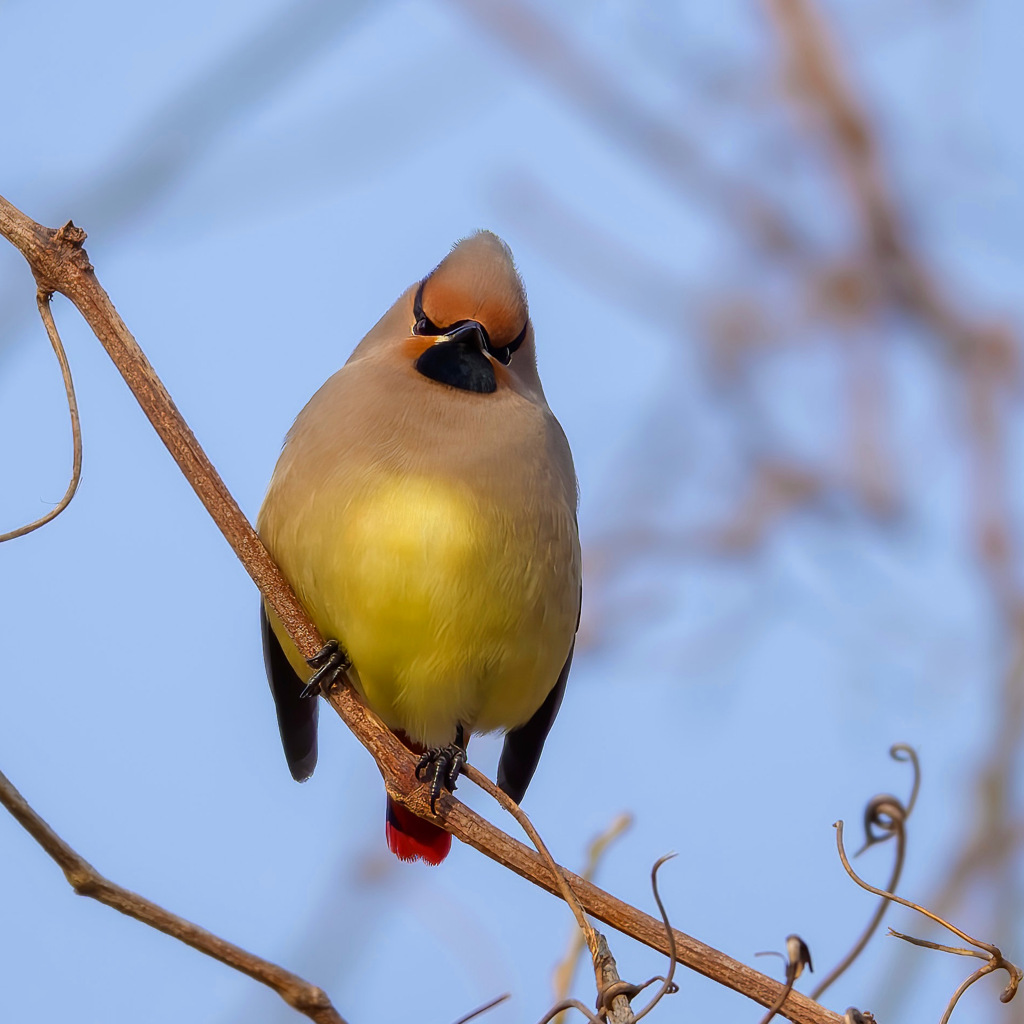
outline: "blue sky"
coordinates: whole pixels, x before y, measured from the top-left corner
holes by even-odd
[[[581,490],[580,529],[592,559],[636,524],[696,523],[723,509],[739,448],[700,341],[710,304],[752,278],[769,284],[776,269],[738,244],[715,207],[666,178],[486,33],[456,3],[183,3],[162,5],[1,2],[3,145],[0,193],[43,224],[81,223],[97,274],[246,513],[254,518],[290,420],[401,291],[435,265],[458,237],[488,226],[512,245],[529,294],[545,391],[573,446]],[[260,655],[255,592],[79,316],[59,297],[53,304],[78,385],[85,445],[83,485],[70,510],[43,531],[0,548],[3,694],[0,767],[58,832],[109,877],[324,986],[350,1023],[420,1018],[443,1024],[505,990],[514,998],[489,1016],[495,1023],[538,1020],[551,1001],[549,978],[574,926],[568,909],[459,844],[441,870],[397,864],[383,846],[383,789],[372,761],[332,715],[322,714],[321,762],[312,781],[296,787],[285,768]],[[831,822],[855,824],[872,793],[909,791],[908,772],[886,757],[891,742],[914,742],[926,768],[902,892],[922,896],[941,878],[958,835],[974,820],[972,773],[1001,711],[991,698],[1009,657],[964,535],[969,481],[955,427],[958,400],[911,325],[884,322],[892,443],[908,502],[901,520],[881,528],[842,503],[789,519],[748,559],[639,556],[584,587],[593,644],[577,658],[565,703],[525,806],[558,858],[578,867],[589,839],[626,808],[637,822],[602,864],[600,883],[650,911],[648,867],[667,850],[680,854],[662,873],[665,899],[677,927],[768,972],[777,965],[752,956],[800,932],[822,969],[841,956],[873,906],[840,870]],[[888,172],[911,217],[914,236],[959,303],[1012,321],[1017,315],[1022,230],[1019,11],[993,3],[826,4],[880,131]],[[565,2],[550,13],[574,44],[646,108],[677,121],[713,166],[758,181],[799,213],[826,245],[843,240],[850,217],[820,166],[776,152],[772,139],[801,131],[779,96],[772,34],[761,9],[733,2],[693,9]],[[0,818],[0,1018],[233,1022],[299,1020],[272,992],[107,909],[73,896],[56,869],[9,818]],[[37,516],[63,493],[70,450],[60,379],[34,311],[32,279],[14,250],[0,247],[0,530]],[[752,437],[816,459],[842,445],[835,411],[842,370],[826,332],[820,345],[781,345],[750,382],[769,429]],[[662,1018],[757,1019],[755,1006],[687,972]],[[966,969],[919,949],[923,963],[900,1021],[934,1021]],[[826,1002],[886,1010],[881,984],[896,940],[881,938]],[[624,978],[661,971],[660,957],[610,933]],[[963,1018],[1002,1020],[992,981],[964,997]],[[874,881],[888,874],[889,853],[872,851],[861,868]],[[500,741],[474,742],[474,760],[492,772]],[[503,823],[468,784],[459,795]],[[894,914],[893,926],[922,934],[920,922]]]

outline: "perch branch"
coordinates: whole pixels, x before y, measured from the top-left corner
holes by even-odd
[[[24,255],[42,289],[59,292],[71,300],[103,345],[169,451],[303,656],[310,657],[323,646],[321,637],[220,478],[94,274],[83,247],[85,232],[70,223],[55,231],[33,221],[0,196],[0,232]],[[432,814],[424,787],[416,780],[414,756],[358,698],[348,686],[337,686],[326,696],[334,709],[375,760],[391,797],[420,817],[437,822],[462,841],[549,892],[559,895],[546,863],[541,856],[505,834],[447,793],[438,802],[440,814]],[[673,929],[678,962],[768,1007],[774,1003],[783,987],[779,983],[686,934]],[[586,913],[668,956],[670,952],[663,923],[562,869]],[[795,992],[786,1002],[785,1015],[796,1024],[840,1024],[840,1017]]]

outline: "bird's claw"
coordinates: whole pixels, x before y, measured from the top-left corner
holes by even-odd
[[[301,698],[312,697],[330,690],[339,676],[352,666],[347,654],[337,640],[328,640],[315,655],[307,660],[307,664],[315,671],[300,694]]]
[[[416,779],[423,780],[428,770],[432,767],[433,771],[429,774],[430,782],[430,802],[431,812],[435,813],[435,804],[443,788],[450,792],[455,792],[456,782],[467,760],[467,754],[464,746],[457,741],[444,747],[431,748],[424,752],[416,767]],[[458,736],[461,740],[461,727]]]

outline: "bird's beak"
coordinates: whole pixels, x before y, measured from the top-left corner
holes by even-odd
[[[466,320],[455,325],[444,335],[438,338],[438,343],[447,342],[454,342],[461,345],[472,348],[483,353],[489,353],[490,349],[489,337],[485,328],[479,322],[472,320]]]

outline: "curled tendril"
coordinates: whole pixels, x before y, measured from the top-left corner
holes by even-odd
[[[838,820],[835,824],[838,852],[844,868],[851,879],[863,889],[881,897],[887,902],[895,902],[919,913],[950,931],[975,949],[948,946],[890,931],[895,936],[917,945],[965,956],[977,957],[988,961],[971,974],[954,992],[939,1023],[946,1024],[963,993],[972,985],[985,976],[998,970],[1007,971],[1009,980],[1000,997],[1001,1002],[1008,1002],[1014,997],[1020,984],[1024,979],[1024,972],[1015,964],[1004,957],[998,947],[974,938],[950,922],[924,907],[891,892],[874,887],[858,876],[851,866],[843,845],[843,822]]]
[[[915,807],[920,787],[921,777],[920,763],[916,750],[908,744],[898,743],[890,747],[890,755],[894,760],[911,763],[913,774],[911,794],[906,805],[905,817],[909,817]]]
[[[677,960],[677,950],[674,933],[658,889],[657,874],[663,864],[677,855],[672,853],[658,859],[652,867],[651,876],[652,891],[665,928],[669,950],[669,965],[666,977],[656,976],[638,985],[622,981],[616,981],[605,987],[598,994],[597,1007],[598,1017],[577,999],[563,999],[549,1010],[538,1024],[548,1024],[559,1014],[570,1009],[577,1009],[593,1024],[604,1024],[613,999],[621,995],[630,1000],[656,982],[662,982],[661,986],[646,1007],[636,1013],[632,1019],[637,1022],[654,1009],[664,996],[678,992],[678,985],[673,981]]]
[[[907,744],[900,743],[890,747],[889,753],[893,760],[910,763],[913,775],[910,795],[905,805],[896,797],[890,794],[878,794],[866,804],[864,816],[865,842],[854,856],[858,856],[870,847],[892,838],[896,838],[896,851],[892,873],[885,891],[893,892],[899,883],[906,853],[906,823],[916,803],[921,781],[920,763],[916,751]],[[882,898],[864,931],[847,955],[825,977],[811,993],[811,998],[816,1000],[850,967],[866,946],[881,923],[889,904],[888,899]]]
[[[80,482],[82,466],[82,436],[77,401],[69,363],[50,309],[51,293],[39,288],[37,295],[37,306],[62,373],[71,424],[73,449],[73,463],[70,481],[63,496],[56,506],[34,521],[4,533],[0,533],[0,543],[24,536],[49,523],[66,509],[74,497]]]
[[[672,853],[658,859],[651,869],[651,884],[654,897],[665,928],[669,949],[669,967],[666,976],[653,978],[640,987],[640,991],[655,981],[660,980],[664,983],[647,1005],[635,1015],[634,1020],[638,1021],[652,1010],[665,995],[678,993],[678,987],[673,980],[677,961],[677,952],[674,932],[658,889],[657,878],[658,872],[662,865],[677,855]]]
[[[854,856],[858,856],[872,846],[899,834],[903,828],[909,813],[897,797],[887,794],[879,794],[872,798],[866,806],[864,816],[865,842]]]
[[[894,744],[888,752],[894,760],[911,763],[913,776],[910,796],[905,806],[897,797],[887,794],[879,794],[872,798],[866,806],[864,815],[865,843],[854,856],[858,856],[870,847],[898,834],[914,809],[920,786],[920,763],[916,752],[909,744]]]

